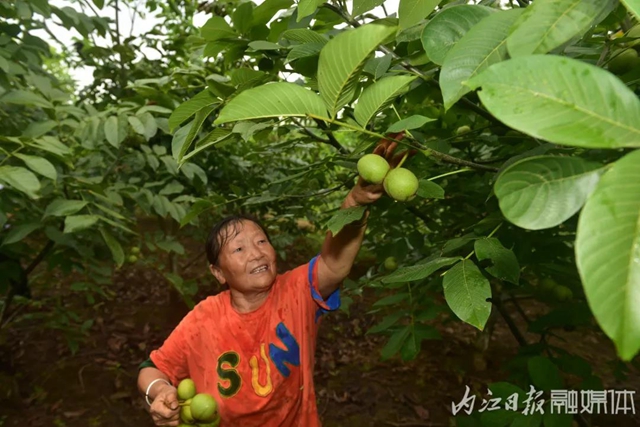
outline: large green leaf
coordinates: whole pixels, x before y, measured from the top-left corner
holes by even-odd
[[[208,20],[201,29],[201,34],[204,39],[211,42],[226,38],[236,38],[238,35],[222,17],[218,16],[214,16]]]
[[[353,30],[344,31],[328,42],[320,54],[318,70],[318,85],[320,93],[332,118],[336,116],[337,112],[353,98],[356,88],[359,76],[365,61],[369,56],[381,43],[395,32],[396,27],[373,24],[367,24]]]
[[[598,182],[603,166],[576,157],[536,156],[521,160],[508,167],[499,177],[493,187],[499,202],[501,211],[508,220],[520,227],[533,230],[545,229],[559,225],[578,212]]]
[[[191,116],[202,109],[211,105],[219,103],[216,98],[210,91],[206,90],[199,93],[189,100],[181,104],[174,110],[169,119],[169,127],[171,132]]]
[[[256,7],[253,11],[253,26],[261,25],[265,24],[270,21],[279,10],[288,8],[295,2],[292,0],[266,0]]]
[[[512,23],[522,14],[522,9],[512,9],[497,12],[487,16],[469,30],[451,49],[445,57],[439,79],[445,106],[447,110],[464,95],[472,90],[462,83],[473,77],[495,63],[503,61],[507,58],[506,38]]]
[[[117,116],[110,116],[106,121],[104,125],[104,130],[107,141],[114,147],[118,148],[127,136],[127,131],[126,122],[121,124],[121,118]]]
[[[533,55],[513,59],[493,65],[479,75],[471,79],[467,84],[473,89],[483,87],[479,94],[481,101],[493,115],[510,127],[535,137],[559,144],[593,148],[640,147],[640,100],[622,81],[603,69],[574,59],[551,55]]]
[[[353,4],[352,15],[355,16],[365,13],[374,8],[383,4],[385,0],[353,0]]]
[[[472,5],[461,5],[447,8],[437,14],[424,28],[421,38],[424,49],[429,59],[438,65],[442,65],[448,52],[465,33],[477,23],[494,11],[488,7]]]
[[[573,38],[585,32],[599,16],[605,17],[607,12],[612,10],[617,2],[613,0],[535,0],[525,11],[514,25],[513,29],[507,40],[508,53],[513,57],[534,54],[545,54]]]
[[[53,108],[53,105],[47,100],[41,96],[35,93],[27,91],[21,90],[14,90],[6,93],[0,97],[0,102],[23,105],[32,105],[45,108]]]
[[[441,0],[400,0],[398,9],[399,21],[399,30],[403,30],[417,24],[429,15],[434,10]]]
[[[640,167],[640,150],[636,150],[614,163],[602,177],[595,190],[588,199],[579,218],[576,242],[576,261],[589,305],[603,331],[613,340],[622,359],[629,362],[640,348],[640,265]]]
[[[515,284],[519,284],[520,268],[517,258],[513,251],[505,248],[499,240],[495,238],[483,238],[475,241],[474,246],[475,254],[479,261],[486,260],[490,260],[494,264],[485,268],[485,270],[495,277]]]
[[[418,264],[401,268],[386,276],[381,279],[381,282],[386,284],[395,283],[404,283],[424,279],[438,270],[443,267],[451,265],[460,260],[460,257],[445,257],[441,258],[436,258],[427,262],[422,264]]]
[[[93,226],[101,218],[97,215],[73,215],[65,217],[64,228],[64,233],[72,233],[84,230],[89,228]]]
[[[358,220],[362,218],[366,210],[366,206],[359,206],[346,209],[341,209],[336,212],[329,220],[326,225],[327,229],[335,236],[341,231],[343,227]]]
[[[454,313],[463,321],[481,330],[483,330],[491,312],[491,303],[486,300],[491,297],[491,290],[489,282],[471,260],[462,260],[452,268],[446,272],[443,282],[444,294],[447,303]]]
[[[622,3],[624,3],[627,9],[635,15],[637,19],[640,19],[640,0],[622,0]]]
[[[406,326],[394,332],[385,346],[381,351],[381,356],[383,360],[391,358],[394,354],[398,353],[409,336],[411,332],[411,326]]]
[[[190,147],[193,141],[198,134],[205,120],[217,106],[213,105],[204,108],[197,112],[193,121],[190,123],[189,130],[181,144],[172,144],[172,153],[174,158],[179,162],[180,162]]]
[[[38,228],[42,227],[42,223],[27,223],[23,224],[20,224],[10,228],[6,236],[2,241],[2,245],[6,245],[18,242],[23,239]]]
[[[41,187],[39,180],[33,173],[24,167],[4,166],[0,166],[0,182],[5,183],[8,187],[13,188],[24,193],[33,199],[39,198],[38,193]]]
[[[220,112],[215,124],[244,120],[249,120],[270,117],[293,116],[303,116],[310,114],[321,117],[326,117],[327,113],[323,103],[319,96],[313,92],[293,83],[281,82],[264,85],[246,90],[231,100]]]
[[[304,18],[314,13],[319,6],[323,4],[325,0],[299,0],[297,11],[297,22],[300,22]]]
[[[116,238],[107,231],[101,227],[100,231],[104,239],[112,254],[113,258],[119,268],[123,265],[125,259],[125,255],[121,245]]]
[[[20,153],[15,153],[14,155],[24,161],[25,163],[30,169],[39,174],[55,181],[57,178],[57,172],[53,164],[46,159],[42,157],[22,154]]]
[[[401,93],[408,84],[415,80],[416,76],[392,76],[384,78],[366,88],[359,98],[354,111],[354,115],[359,124],[364,127],[375,115],[379,111],[393,101],[393,99]]]
[[[303,28],[294,28],[286,31],[282,33],[282,38],[289,40],[295,41],[301,43],[320,43],[324,45],[328,42],[328,39],[324,36],[316,32],[309,29]]]
[[[51,216],[58,216],[63,217],[75,214],[87,205],[89,203],[87,201],[79,200],[56,199],[47,206],[45,210],[44,217]]]

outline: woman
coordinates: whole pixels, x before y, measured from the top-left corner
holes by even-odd
[[[151,352],[151,363],[139,371],[138,388],[150,404],[150,412],[156,426],[179,426],[179,411],[176,386],[182,378],[194,379],[197,391],[211,394],[218,403],[222,426],[301,427],[320,426],[317,410],[313,380],[314,356],[319,317],[324,312],[337,309],[340,305],[339,287],[350,271],[364,237],[368,214],[367,210],[362,219],[346,226],[335,237],[328,231],[320,254],[306,264],[278,276],[276,266],[276,253],[263,226],[249,217],[237,216],[227,218],[214,227],[207,242],[207,255],[211,272],[221,284],[227,284],[229,289],[198,304],[179,324],[160,348]],[[369,185],[360,178],[341,204],[342,209],[368,205],[379,199],[383,193],[382,185]],[[382,140],[374,152],[390,159],[397,143]],[[396,165],[401,156],[396,156],[391,163]]]

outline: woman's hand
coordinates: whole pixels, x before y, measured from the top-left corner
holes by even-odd
[[[178,426],[180,423],[180,408],[176,388],[167,384],[162,387],[158,392],[150,407],[150,412],[153,420],[156,426]]]
[[[350,206],[361,206],[373,203],[379,199],[384,193],[384,188],[382,184],[371,184],[359,177],[356,185],[351,190],[347,198]],[[387,139],[382,139],[377,145],[373,152],[385,158],[388,162],[391,168],[395,168],[401,161],[405,155],[412,155],[416,153],[410,151],[401,153],[394,156],[394,152],[397,147],[398,143]],[[404,131],[399,133],[389,135],[390,138],[398,141],[403,139],[405,135]]]

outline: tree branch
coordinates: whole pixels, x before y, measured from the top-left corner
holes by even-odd
[[[516,340],[520,346],[524,346],[528,345],[526,340],[509,314],[505,309],[499,297],[492,297],[491,301],[505,321],[509,329]]]
[[[327,137],[329,140],[331,145],[335,147],[341,152],[345,154],[349,154],[349,151],[340,144],[332,133],[329,128],[324,121],[320,120],[316,118],[317,119],[314,119],[319,128],[326,132]]]
[[[449,155],[426,147],[424,147],[423,150],[427,155],[427,153],[441,161],[447,163],[454,164],[480,170],[496,172],[500,169],[493,167],[484,165],[465,160],[455,157]]]
[[[328,132],[329,138],[323,138],[320,136],[313,133],[310,129],[306,127],[299,121],[295,118],[291,117],[292,121],[298,125],[303,132],[317,141],[327,144],[332,146],[342,153],[344,154],[348,154],[348,150],[339,143],[331,133]],[[326,126],[324,122],[321,121],[319,122]],[[315,122],[318,123],[318,121]]]

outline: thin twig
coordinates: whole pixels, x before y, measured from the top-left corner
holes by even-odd
[[[349,151],[340,144],[337,140],[324,121],[320,120],[316,118],[317,119],[314,119],[319,128],[323,130],[326,134],[330,144],[335,147],[341,152],[345,154],[349,154]]]
[[[499,298],[500,297],[494,297],[490,300],[495,306],[505,321],[509,329],[516,340],[520,346],[527,346],[528,344],[526,340],[507,311],[506,311]]]
[[[291,117],[292,121],[298,125],[303,132],[317,141],[327,144],[335,148],[339,151],[344,154],[348,154],[348,150],[339,143],[335,138],[336,137],[330,138],[323,138],[320,136],[313,133],[310,129],[306,127],[299,121],[295,118]]]

